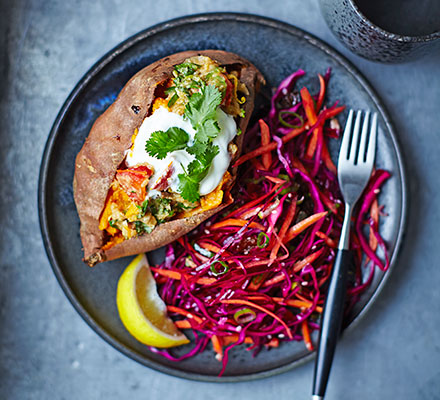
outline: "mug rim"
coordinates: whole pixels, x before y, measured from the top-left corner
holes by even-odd
[[[361,19],[369,25],[369,27],[375,30],[382,35],[390,39],[396,40],[403,42],[428,42],[435,39],[440,38],[440,30],[426,35],[419,35],[413,36],[394,33],[380,27],[374,23],[361,11],[357,5],[354,0],[348,0],[357,14],[358,14]]]

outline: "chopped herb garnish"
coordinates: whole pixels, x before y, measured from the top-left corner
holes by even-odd
[[[173,216],[175,212],[172,207],[171,200],[167,198],[161,197],[155,197],[149,199],[149,209],[152,214],[157,220],[159,224],[163,222],[170,217]]]
[[[216,137],[220,130],[216,116],[216,111],[222,100],[222,96],[219,90],[214,86],[209,86],[203,85],[201,91],[193,94],[189,99],[188,103],[185,108],[184,116],[189,120],[196,131],[195,140],[203,143],[207,143],[211,139]]]
[[[177,72],[177,74],[185,77],[194,74],[195,71],[199,68],[200,68],[200,65],[190,62],[185,62],[174,67]]]
[[[165,131],[156,131],[152,133],[150,138],[147,142],[145,147],[148,154],[159,159],[164,159],[168,153],[174,151],[184,149],[187,147],[187,143],[189,139],[188,133],[184,130],[180,128],[176,127],[172,127]]]
[[[216,70],[209,74],[206,81],[199,77],[192,74],[202,66],[188,61],[176,66],[173,72],[173,85],[166,89],[165,93],[171,97],[168,102],[168,107],[172,106],[184,92],[188,97],[184,113],[184,118],[189,120],[195,131],[194,140],[191,146],[188,146],[189,136],[183,129],[175,127],[170,128],[166,131],[154,131],[146,144],[146,150],[149,155],[163,160],[169,152],[185,149],[190,154],[194,155],[195,159],[184,169],[184,173],[179,174],[179,191],[184,200],[194,203],[200,199],[199,189],[200,183],[206,176],[214,158],[219,153],[219,148],[213,145],[212,141],[221,132],[217,116],[217,109],[221,104],[223,96],[222,92],[226,86],[226,81],[220,69]],[[163,218],[153,211],[153,207],[150,202],[150,210],[159,222]],[[189,89],[198,90],[191,94]]]
[[[113,228],[119,229],[118,228],[118,226],[117,228],[116,223],[119,221],[110,219],[109,221],[109,225]]]
[[[179,98],[177,94],[178,93],[174,93],[174,94],[168,102],[167,105],[168,107],[172,107],[178,99]]]
[[[137,205],[136,205],[139,209],[140,211],[138,215],[138,218],[143,218],[148,210],[148,208],[149,202],[147,198],[142,204],[141,206]]]
[[[218,154],[219,150],[218,146],[209,146],[205,152],[200,155],[188,165],[188,169],[183,171],[184,173],[178,175],[180,182],[179,189],[183,198],[191,202],[195,202],[199,200],[200,196],[199,191],[199,187],[200,183],[206,176],[213,159]]]
[[[143,222],[141,221],[135,221],[134,223],[136,231],[137,234],[140,235],[144,233],[151,233],[153,229],[153,227],[149,226]]]
[[[183,210],[190,210],[194,208],[194,205],[192,205],[188,206],[183,203],[179,202],[176,203],[176,208]]]
[[[165,94],[167,94],[167,95],[171,93],[174,93],[176,91],[176,87],[174,86],[170,86],[172,87],[167,87],[169,88],[165,89]]]

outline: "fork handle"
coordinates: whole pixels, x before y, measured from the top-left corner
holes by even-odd
[[[341,330],[344,308],[344,303],[346,291],[348,270],[353,261],[353,254],[350,250],[339,249],[337,253],[331,275],[329,288],[323,311],[317,356],[315,363],[315,368],[313,386],[313,399],[323,399],[325,394],[327,383],[338,338]]]

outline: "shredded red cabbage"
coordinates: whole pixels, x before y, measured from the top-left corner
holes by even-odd
[[[210,339],[219,359],[223,361],[222,375],[227,365],[229,352],[235,347],[244,344],[256,355],[263,347],[277,347],[282,341],[305,340],[308,349],[313,346],[308,341],[309,333],[318,330],[327,283],[334,260],[343,217],[343,203],[334,169],[328,155],[327,144],[328,140],[339,136],[339,124],[329,121],[344,109],[335,105],[316,110],[316,123],[310,123],[307,119],[305,105],[295,88],[298,79],[305,73],[299,70],[282,81],[271,100],[271,108],[264,121],[270,129],[271,141],[277,144],[270,152],[270,168],[265,167],[260,155],[251,158],[242,165],[233,193],[234,204],[200,225],[193,231],[167,247],[165,261],[154,271],[159,291],[166,304],[173,307],[172,317],[184,328],[190,326],[196,337],[193,347],[186,355],[176,358],[166,350],[151,349],[173,361],[179,361],[205,350]],[[353,305],[373,279],[375,267],[386,270],[389,265],[386,245],[380,234],[378,218],[370,215],[370,210],[383,184],[390,176],[388,171],[376,170],[360,201],[351,240],[352,246],[356,253],[356,267],[348,291],[348,306]],[[245,136],[245,154],[252,155],[258,141],[259,128],[257,123]],[[381,251],[380,257],[366,236],[369,228]],[[167,276],[166,271],[180,272],[181,279],[173,279]],[[321,86],[320,94],[313,96],[315,107],[326,88]],[[310,149],[313,136],[319,131],[315,148]],[[330,78],[329,69],[322,80],[327,85]],[[284,140],[296,130],[300,132],[290,140]],[[370,268],[364,282],[362,268]],[[253,318],[233,318],[238,315],[251,315]],[[313,158],[307,157],[306,153],[313,151]],[[363,261],[366,257],[368,261],[363,267]]]

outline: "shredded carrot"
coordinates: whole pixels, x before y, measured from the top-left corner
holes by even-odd
[[[276,257],[283,241],[287,231],[288,231],[289,227],[292,222],[295,215],[296,209],[297,196],[295,196],[290,200],[292,201],[288,209],[283,223],[279,231],[278,235],[278,239],[274,245],[271,251],[269,259],[274,260]]]
[[[259,121],[261,136],[261,145],[264,146],[268,145],[270,142],[270,131],[268,125],[263,121],[265,120],[260,119]],[[262,162],[265,169],[265,170],[269,170],[272,163],[272,156],[271,152],[267,152],[262,154]]]
[[[154,272],[166,277],[177,280],[180,280],[181,278],[181,273],[177,271],[170,270],[166,270],[155,267],[150,267],[150,269]]]
[[[266,295],[247,295],[247,299],[255,301],[261,300],[259,301],[267,301],[275,299],[271,297]]]
[[[287,181],[276,177],[266,176],[265,177],[265,178],[274,183],[278,184],[282,184],[286,182]]]
[[[209,258],[203,255],[198,252],[195,252],[194,255],[197,259],[203,263],[208,262],[209,260]]]
[[[326,85],[325,86],[325,81],[321,74],[318,74],[318,76],[320,84],[320,89],[316,106],[317,113],[321,109],[325,95]]]
[[[311,340],[310,333],[307,321],[303,321],[301,325],[303,338],[307,349],[312,352],[314,348]]]
[[[323,239],[328,246],[332,248],[337,248],[337,242],[332,239],[322,232],[321,231],[317,231],[315,235],[322,239]]]
[[[265,146],[262,146],[253,151],[249,152],[238,159],[232,167],[237,167],[245,162],[263,154],[274,150],[278,148],[278,143],[274,141]],[[305,126],[294,129],[290,132],[281,138],[281,139],[284,144],[291,140],[305,131]]]
[[[226,346],[233,343],[237,342],[239,338],[239,335],[229,335],[227,336],[222,336],[222,340],[224,345]],[[279,345],[279,339],[275,338],[272,338],[269,342],[265,344],[265,346],[270,347],[278,347]],[[254,343],[252,338],[248,336],[246,336],[244,340],[245,345],[246,344],[252,344]]]
[[[308,264],[310,264],[316,260],[323,253],[325,249],[321,247],[321,249],[309,255],[302,260],[297,262],[293,265],[293,270],[294,272],[298,272],[302,269]]]
[[[218,253],[221,249],[221,248],[208,242],[202,242],[204,243],[199,243],[200,247],[204,248],[204,249],[214,253]]]
[[[322,158],[324,162],[324,164],[332,173],[336,175],[337,174],[337,170],[335,165],[332,160],[329,153],[327,145],[325,141],[322,141]]]
[[[237,342],[239,338],[239,335],[232,334],[234,335],[230,335],[224,336],[222,338],[223,344],[226,346],[233,343]],[[251,337],[246,336],[244,340],[244,343],[249,344],[253,344],[253,341]]]
[[[306,152],[306,156],[308,159],[312,159],[316,151],[317,146],[319,141],[323,142],[322,138],[323,134],[322,124],[316,128],[314,130],[309,142]]]
[[[314,104],[314,101],[310,93],[306,87],[304,87],[300,90],[300,94],[305,112],[310,126],[314,125],[317,121],[317,117]]]
[[[225,227],[235,226],[236,227],[242,227],[248,223],[250,228],[255,228],[265,232],[266,228],[264,226],[256,222],[253,222],[249,223],[249,221],[242,219],[229,218],[229,219],[224,220],[216,223],[211,226],[212,231],[213,230]]]
[[[175,326],[179,329],[191,329],[191,324],[189,320],[185,319],[186,320],[182,320],[176,321],[174,322]]]
[[[170,305],[167,306],[167,311],[176,313],[184,316],[190,319],[194,319],[197,323],[202,323],[203,321],[204,320],[196,315],[195,315],[188,311],[178,307]]]
[[[313,262],[321,255],[325,248],[321,248],[321,249],[315,252],[304,258],[304,259],[297,262],[293,265],[293,270],[294,272],[298,272],[308,264],[309,264]],[[274,277],[268,280],[263,283],[263,287],[271,286],[272,285],[280,282],[284,280],[286,277],[282,272]]]
[[[213,346],[213,349],[216,354],[216,358],[218,361],[222,361],[223,357],[223,348],[222,341],[221,337],[220,337],[216,335],[212,335],[211,337],[211,341]]]
[[[240,215],[241,219],[249,220],[251,218],[256,215],[261,211],[262,207],[254,207],[256,208],[252,208],[247,211],[244,212]]]
[[[246,204],[234,211],[230,214],[228,215],[238,215],[244,211],[249,209],[258,204],[264,199],[275,193],[281,186],[281,184],[277,184],[279,185],[274,186],[271,191],[264,195]]]
[[[255,301],[272,301],[280,304],[284,304],[292,307],[301,308],[310,308],[313,304],[313,302],[305,299],[301,300],[293,299],[284,299],[280,297],[274,297],[258,295],[249,295],[251,296],[247,296],[247,299]],[[322,307],[316,305],[315,310],[320,313],[322,312]]]
[[[272,347],[277,348],[279,345],[279,339],[277,338],[273,338],[266,344],[265,345],[265,346],[270,347]]]
[[[302,301],[307,302],[312,301],[308,299],[304,296],[299,293],[299,291],[295,293],[295,297],[299,298]]]
[[[246,300],[236,299],[230,299],[226,300],[221,300],[221,303],[230,304],[238,304],[247,305],[251,307],[255,308],[267,314],[279,322],[285,329],[287,334],[290,339],[293,339],[293,336],[291,332],[289,327],[287,325],[282,319],[272,312],[263,307],[252,302]]]
[[[341,113],[341,112],[345,110],[346,106],[342,106],[336,107],[333,106],[333,107],[322,111],[323,119],[326,120],[330,119]]]
[[[289,229],[285,237],[285,243],[287,243],[298,235],[306,229],[327,215],[328,211],[324,211],[324,212],[317,213],[310,216],[299,222]]]
[[[316,113],[313,99],[310,93],[306,87],[303,87],[300,91],[304,109],[308,120],[309,126],[312,126],[316,124],[318,120]],[[311,137],[305,154],[306,158],[311,159],[315,153],[319,137],[319,133],[322,132],[322,125],[324,120],[320,125],[313,129],[313,132]]]
[[[275,297],[272,298],[275,302],[285,304],[292,307],[301,308],[310,308],[313,304],[313,302],[305,300],[288,299],[284,300],[283,298]],[[316,306],[315,309],[318,313],[322,313],[322,307],[320,306]]]
[[[377,199],[374,199],[371,205],[370,209],[370,213],[371,217],[375,223],[376,224],[378,224],[379,220],[379,207]],[[369,241],[369,245],[373,251],[376,251],[378,243],[376,236],[374,234],[373,229],[374,228],[370,227]]]
[[[246,268],[250,268],[256,266],[264,265],[268,265],[273,261],[269,259],[263,259],[261,260],[256,260],[249,262],[246,265],[245,263]]]
[[[149,267],[152,271],[168,278],[177,280],[181,280],[182,276],[182,275],[179,271],[161,269],[156,267]],[[208,285],[216,282],[217,280],[216,278],[202,277],[201,278],[197,278],[196,282],[201,285]],[[184,274],[187,279],[193,277],[190,275],[188,275]]]

